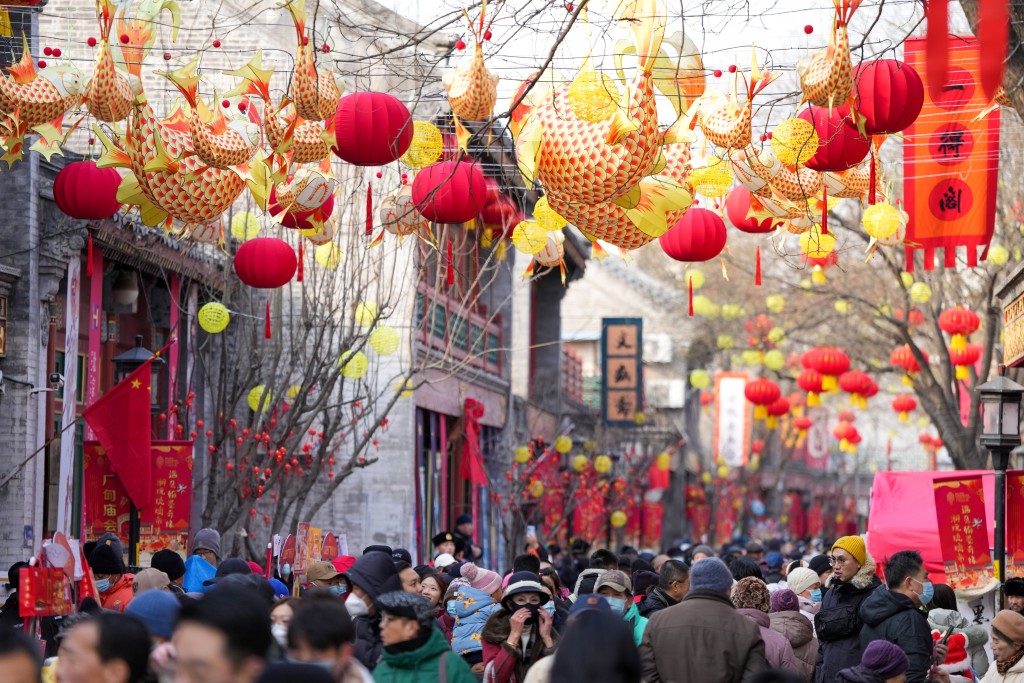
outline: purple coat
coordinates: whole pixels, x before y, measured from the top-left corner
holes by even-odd
[[[765,644],[765,653],[769,666],[776,669],[781,668],[792,672],[803,677],[803,672],[795,657],[792,647],[785,636],[770,628],[770,618],[768,614],[757,609],[743,608],[736,611],[753,621],[759,628],[761,636]]]

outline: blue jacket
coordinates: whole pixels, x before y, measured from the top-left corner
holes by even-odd
[[[482,651],[482,643],[481,632],[488,619],[492,614],[500,609],[500,605],[489,595],[478,589],[467,586],[460,586],[449,603],[449,611],[455,618],[452,640],[452,650],[459,655]]]

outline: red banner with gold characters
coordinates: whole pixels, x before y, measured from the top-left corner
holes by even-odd
[[[71,583],[63,569],[38,566],[24,567],[19,573],[19,615],[24,618],[31,617],[63,615],[72,613],[74,608],[71,595]]]
[[[1008,471],[1006,477],[1006,528],[1005,537],[1007,552],[1006,563],[1007,561],[1006,573],[1007,577],[1024,577],[1024,471]]]
[[[968,267],[976,267],[980,249],[984,259],[994,230],[999,156],[999,109],[977,120],[989,103],[976,78],[979,71],[979,48],[976,39],[951,36],[949,40],[949,63],[943,96],[938,100],[932,100],[927,79],[925,38],[909,38],[904,43],[905,62],[915,69],[925,83],[925,97],[923,109],[913,125],[907,131],[904,146],[904,189],[909,220],[904,241],[908,272],[914,272],[914,250],[924,250],[924,270],[933,270],[936,248],[944,248],[944,267],[956,267],[956,247],[965,246]]]
[[[992,560],[989,550],[983,484],[980,476],[965,478],[936,479],[933,484],[941,550],[948,584],[956,590],[985,586],[993,579]]]
[[[154,493],[151,504],[139,511],[140,527],[140,562],[162,549],[166,548],[186,555],[191,512],[193,458],[191,441],[153,441],[152,446]],[[123,539],[127,541],[130,503],[127,493],[111,467],[103,448],[98,442],[85,442],[84,447],[83,478],[84,484],[83,525],[86,538],[95,538],[109,530]]]

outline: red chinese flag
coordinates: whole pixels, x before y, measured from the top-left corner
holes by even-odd
[[[84,410],[83,417],[102,445],[111,465],[135,506],[140,509],[149,506],[153,492],[151,445],[151,358],[143,364],[94,403]]]

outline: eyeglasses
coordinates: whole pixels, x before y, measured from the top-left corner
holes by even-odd
[[[841,566],[846,563],[848,558],[835,556],[831,556],[827,559],[829,560],[829,565],[833,567]]]

